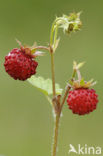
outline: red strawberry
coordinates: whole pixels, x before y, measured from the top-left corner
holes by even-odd
[[[16,80],[18,79],[21,80],[25,80],[30,77],[36,73],[36,69],[38,64],[33,58],[32,55],[28,54],[25,53],[25,49],[24,51],[20,49],[16,49],[18,48],[14,49],[5,57],[5,62],[4,64],[6,72],[12,77]]]
[[[98,101],[97,97],[99,96],[96,94],[94,89],[88,89],[82,88],[80,89],[75,89],[71,91],[69,91],[69,93],[67,101],[69,108],[70,109],[71,109],[74,114],[84,115],[89,113],[96,109]]]

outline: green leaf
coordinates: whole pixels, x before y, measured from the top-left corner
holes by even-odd
[[[28,79],[28,82],[32,84],[33,86],[37,88],[43,93],[46,95],[50,95],[53,94],[52,87],[52,83],[51,79],[46,79],[46,81],[43,77],[39,77],[33,76],[32,77]],[[59,85],[59,84],[56,83],[55,85],[56,89],[56,94],[62,94],[62,90]]]

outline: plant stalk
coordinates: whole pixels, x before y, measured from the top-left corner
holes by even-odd
[[[61,112],[63,107],[63,106],[65,102],[67,96],[69,92],[69,90],[72,88],[69,86],[67,86],[63,99],[61,105]]]
[[[59,123],[60,119],[60,115],[56,115],[55,119],[55,123],[54,134],[53,143],[52,156],[56,156],[57,150],[58,137]]]
[[[55,53],[51,52],[51,66],[52,76],[52,80],[53,92],[53,96],[54,98],[56,94],[55,87],[55,75],[54,62],[54,54]]]
[[[51,61],[51,65],[52,79],[53,93],[53,98],[57,97],[56,96],[55,79],[55,73],[54,58],[54,50],[56,42],[58,30],[58,28],[57,24],[55,28],[56,21],[54,21],[51,28],[50,39],[50,49]],[[54,133],[53,143],[52,156],[56,156],[57,150],[58,135],[59,124],[60,116],[60,110],[59,112],[54,114],[56,115],[55,118]],[[55,107],[53,103],[54,109],[54,113],[55,111]],[[57,105],[58,105],[57,101],[56,104]]]

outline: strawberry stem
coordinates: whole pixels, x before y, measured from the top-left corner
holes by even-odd
[[[56,18],[53,23],[51,28],[50,37],[50,49],[49,49],[51,57],[51,66],[52,78],[52,82],[53,96],[54,101],[53,99],[52,101],[53,107],[55,114],[55,121],[54,138],[53,143],[52,156],[56,156],[57,152],[57,148],[58,136],[59,123],[61,112],[67,96],[69,91],[71,88],[72,87],[68,85],[65,92],[62,102],[60,103],[61,102],[57,100],[55,85],[55,71],[54,58],[54,54],[57,44],[58,46],[57,42],[58,28],[63,28],[63,30],[65,33],[68,29],[70,23],[72,22],[76,26],[74,22],[77,22],[76,23],[78,27],[78,21],[78,19],[80,23],[79,14],[77,14],[76,17],[75,21],[74,20],[71,16],[69,17],[70,16],[65,16],[65,15],[62,17]],[[74,70],[71,81],[73,81],[75,77],[77,71],[75,70]],[[75,26],[73,30],[74,32],[76,31]],[[74,14],[73,14],[71,15],[76,15]],[[78,28],[76,29],[79,30]],[[58,108],[57,110],[55,109]],[[56,106],[58,107],[55,107]]]
[[[53,97],[57,96],[56,95],[55,86],[55,73],[54,60],[54,54],[50,49],[51,59],[51,66],[52,76],[52,80],[53,92]]]
[[[54,129],[54,136],[53,147],[52,156],[56,156],[57,151],[57,147],[58,137],[59,123],[60,119],[60,115],[56,115],[55,120],[55,125],[54,123],[55,128]]]
[[[69,92],[69,90],[72,88],[68,85],[67,85],[65,93],[61,104],[61,112],[63,107],[63,106],[65,102],[67,96]]]
[[[56,41],[58,28],[56,27],[55,33],[54,34],[55,21],[54,21],[51,28],[50,39],[50,49],[51,61],[51,65],[52,79],[53,93],[53,99],[54,99],[56,95],[55,84],[55,73],[54,58],[54,49]],[[52,156],[56,156],[57,151],[57,147],[58,135],[59,124],[60,114],[56,113],[58,114],[55,113],[55,116],[56,114],[55,119],[54,128],[55,126],[54,131],[53,145],[52,152]],[[54,111],[55,112],[55,110],[54,103],[53,105]],[[52,102],[53,103],[53,100]]]

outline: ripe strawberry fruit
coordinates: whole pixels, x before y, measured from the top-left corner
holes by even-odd
[[[25,80],[30,77],[36,73],[36,69],[38,64],[33,58],[32,55],[28,54],[25,53],[25,49],[24,51],[20,49],[16,49],[18,48],[14,49],[5,57],[5,62],[4,64],[6,72],[12,77],[16,80],[18,79],[21,80]]]
[[[89,89],[81,88],[79,89],[75,89],[71,91],[69,91],[69,95],[68,96],[67,101],[69,108],[70,109],[71,109],[74,114],[84,115],[89,113],[96,109],[98,101],[97,96],[98,98],[97,94],[96,94],[94,89]]]

